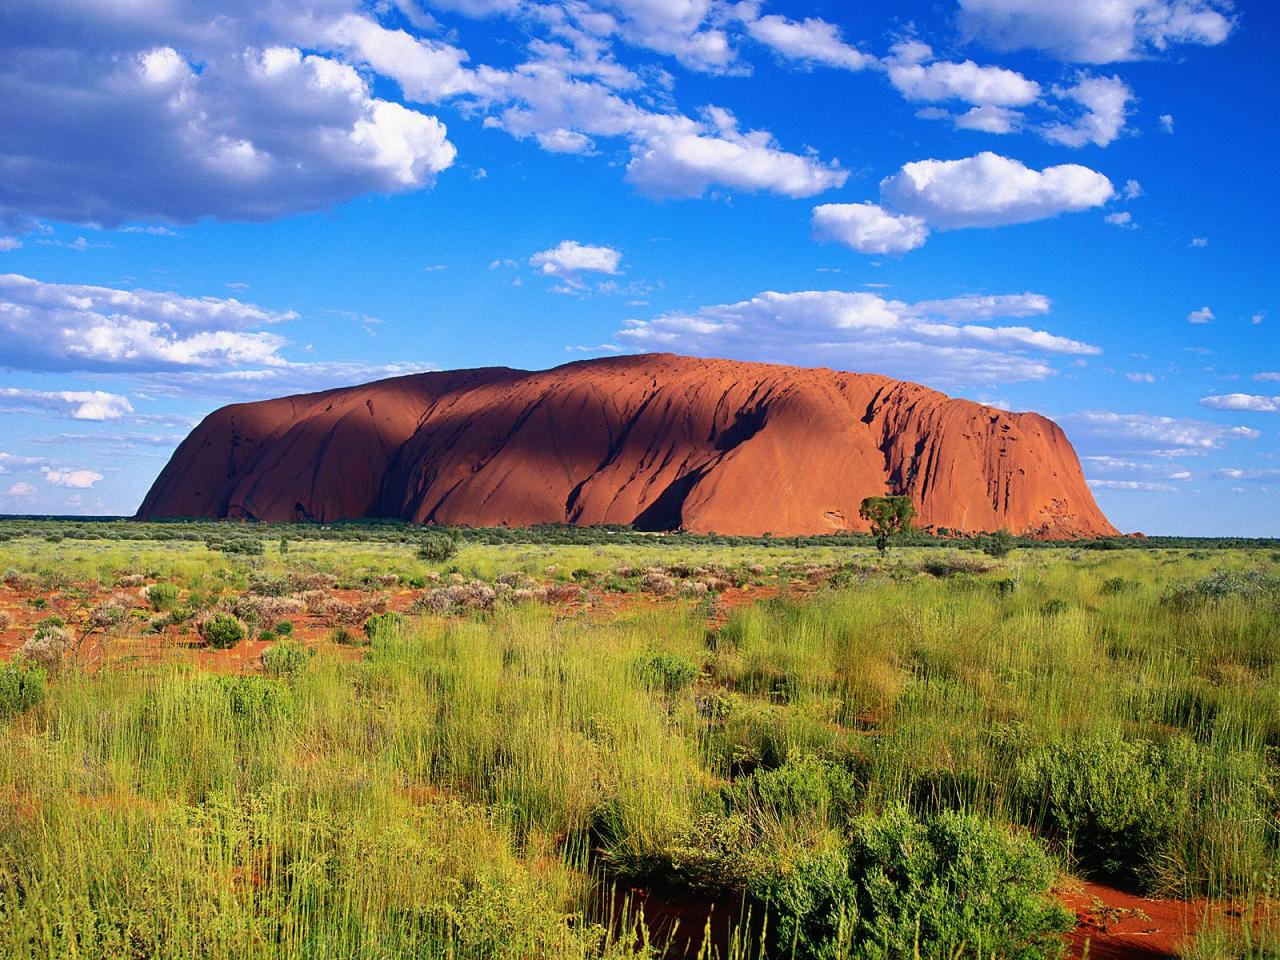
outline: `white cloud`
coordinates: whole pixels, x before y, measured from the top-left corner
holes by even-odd
[[[205,367],[229,364],[282,362],[276,353],[286,341],[272,333],[252,329],[294,319],[294,313],[268,311],[232,298],[188,297],[166,292],[142,290],[128,291],[92,285],[46,283],[16,274],[0,275],[0,330],[5,338],[5,352],[0,364],[13,368],[44,370],[67,369],[151,369],[169,367]]]
[[[960,0],[959,22],[963,32],[998,50],[1037,49],[1068,62],[1107,63],[1138,59],[1183,43],[1214,45],[1224,42],[1234,28],[1229,5],[1217,0]]]
[[[1266,396],[1238,393],[1203,397],[1198,403],[1210,409],[1223,410],[1262,412],[1280,412],[1280,396]]]
[[[1159,120],[1161,126],[1165,133],[1170,134],[1174,133],[1175,123],[1174,117],[1170,114],[1161,114]]]
[[[1194,237],[1190,242],[1190,246],[1194,248],[1204,248],[1209,245],[1209,241],[1207,237]]]
[[[1233,426],[1197,420],[1146,414],[1130,414],[1105,411],[1086,411],[1062,416],[1062,421],[1073,425],[1073,435],[1088,441],[1099,441],[1112,446],[1119,443],[1156,447],[1145,451],[1149,455],[1186,456],[1192,451],[1222,448],[1228,441],[1245,439],[1252,440],[1261,436],[1260,432],[1244,426]],[[1162,449],[1170,446],[1184,449],[1172,451]]]
[[[157,396],[194,397],[207,404],[226,401],[254,400],[355,385],[379,379],[413,374],[439,369],[437,365],[426,362],[405,361],[377,364],[348,361],[315,361],[311,362],[285,362],[271,366],[229,370],[200,369],[149,373],[146,379],[147,390]]]
[[[952,119],[956,128],[980,131],[993,134],[1006,134],[1015,132],[1023,126],[1024,118],[1021,112],[1009,108],[987,104],[974,107],[962,114],[954,116],[942,110],[943,117]]]
[[[1214,312],[1207,306],[1191,311],[1187,317],[1187,321],[1194,324],[1205,324],[1209,323],[1215,319]]]
[[[1280,382],[1280,371],[1269,371],[1256,374],[1252,377],[1256,381],[1269,381]]]
[[[854,71],[858,71],[875,64],[875,58],[863,53],[843,40],[837,25],[815,18],[793,21],[779,15],[767,15],[746,21],[746,29],[751,37],[786,58],[803,62]]]
[[[1131,372],[1125,374],[1126,378],[1132,382],[1141,383],[1153,383],[1157,380],[1154,374],[1142,372]]]
[[[1137,224],[1133,222],[1132,215],[1129,211],[1117,211],[1106,215],[1103,219],[1105,223],[1125,229],[1137,229]]]
[[[38,29],[2,32],[0,50],[7,67],[0,79],[0,127],[10,131],[6,175],[0,179],[0,220],[39,217],[112,226],[135,219],[189,223],[208,216],[251,221],[318,209],[370,192],[397,192],[427,187],[454,161],[455,149],[438,119],[372,95],[371,83],[353,67],[324,53],[302,53],[323,43],[299,7],[245,9],[187,10],[180,16],[160,4],[124,7],[69,0],[31,12]]]
[[[1081,460],[1092,480],[1095,472],[1110,474],[1142,474],[1162,480],[1188,481],[1193,475],[1188,471],[1166,462],[1146,462],[1105,454],[1081,456]],[[1107,483],[1114,482],[1109,480],[1103,480]]]
[[[0,473],[8,472],[9,467],[21,467],[37,465],[43,462],[43,458],[15,455],[0,451]]]
[[[0,252],[9,252],[21,248],[23,244],[18,238],[11,236],[0,236]]]
[[[585,245],[573,240],[565,240],[554,247],[535,254],[529,260],[530,265],[540,270],[543,275],[565,278],[571,278],[582,272],[593,272],[618,275],[622,255],[620,251],[607,246]]]
[[[1136,199],[1144,195],[1144,191],[1140,182],[1135,179],[1127,179],[1121,192],[1124,199],[1131,200]]]
[[[787,152],[765,131],[740,132],[732,113],[715,108],[707,113],[713,131],[679,130],[652,135],[632,148],[632,158],[627,167],[627,179],[644,194],[655,197],[685,198],[698,197],[715,185],[752,192],[764,190],[795,198],[808,197],[844,184],[849,174],[834,164],[823,164],[815,158]]]
[[[75,489],[89,489],[96,483],[104,479],[102,474],[90,469],[52,468],[45,467],[41,470],[46,481],[53,486]]]
[[[1070,147],[1078,148],[1090,143],[1103,148],[1118,138],[1125,125],[1129,104],[1135,98],[1132,89],[1119,76],[1103,77],[1080,72],[1071,86],[1055,86],[1052,91],[1056,97],[1076,103],[1082,108],[1082,114],[1069,122],[1047,125],[1040,131],[1047,140]]]
[[[932,61],[932,49],[917,42],[896,45],[885,63],[890,82],[907,100],[934,103],[960,99],[975,106],[1022,107],[1033,103],[1042,95],[1039,84],[1012,70],[995,66],[981,66],[970,60],[960,62]]]
[[[1130,480],[1096,479],[1087,479],[1088,484],[1091,488],[1098,489],[1154,492],[1165,492],[1175,490],[1175,486],[1165,483],[1154,481],[1136,481]]]
[[[862,253],[875,254],[901,253],[923,246],[930,232],[922,218],[913,216],[895,216],[876,204],[867,202],[851,204],[827,204],[816,207],[813,212],[813,227],[819,239],[841,242]]]
[[[1251,317],[1251,323],[1254,325],[1259,325],[1263,323],[1265,318],[1265,313],[1261,311],[1254,313]]]
[[[729,69],[737,57],[724,30],[710,21],[720,5],[712,0],[594,0],[593,4],[578,5],[588,11],[582,25],[593,32],[614,32],[627,43],[675,57],[683,65],[691,69],[715,73]]]
[[[1114,187],[1104,175],[1078,164],[1064,164],[1036,171],[1017,161],[988,151],[962,160],[924,160],[905,164],[900,172],[880,182],[882,203],[890,209],[924,218],[933,228],[946,229],[1025,223],[1102,205],[1114,195]]]
[[[12,496],[21,497],[27,497],[32,496],[37,493],[37,488],[33,484],[26,482],[19,482],[12,485],[9,489],[8,494]]]
[[[1267,483],[1272,482],[1280,482],[1280,469],[1270,468],[1225,468],[1217,471],[1218,475],[1232,479],[1252,481]]]
[[[864,239],[874,249],[887,236],[900,251],[922,245],[929,229],[943,230],[1025,223],[1102,205],[1115,194],[1113,186],[1105,176],[1082,165],[1066,164],[1037,171],[1011,159],[989,152],[959,160],[924,160],[905,164],[899,172],[880,182],[880,204],[823,204],[820,234],[854,245]],[[836,227],[845,221],[849,224],[847,240]]]
[[[895,376],[953,383],[986,383],[1041,379],[1054,373],[1044,355],[1092,356],[1101,352],[1096,346],[1020,325],[989,326],[969,320],[1038,315],[1048,310],[1048,299],[1036,293],[908,303],[865,292],[811,290],[787,293],[768,291],[742,302],[704,307],[692,312],[670,312],[649,320],[629,320],[618,339],[636,349],[677,351],[707,356],[835,366],[842,369],[875,370]]]
[[[127,397],[102,391],[44,391],[9,387],[0,389],[0,412],[6,413],[25,412],[43,412],[68,416],[73,419],[94,421],[115,420],[133,412],[133,407]]]

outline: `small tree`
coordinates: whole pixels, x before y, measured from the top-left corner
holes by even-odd
[[[992,557],[999,558],[1007,556],[1015,546],[1014,536],[1006,529],[1002,529],[996,531],[983,540],[981,548],[983,552]]]
[[[911,522],[915,515],[915,509],[909,496],[886,495],[866,498],[862,501],[858,515],[871,523],[871,531],[875,539],[877,548],[882,555],[886,552],[890,542],[893,538],[910,530]]]
[[[457,545],[453,537],[443,533],[428,533],[419,541],[416,554],[419,559],[434,564],[441,564],[453,557],[457,551]]]

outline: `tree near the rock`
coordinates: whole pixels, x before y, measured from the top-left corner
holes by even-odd
[[[883,556],[886,552],[892,538],[911,530],[911,522],[915,515],[915,508],[909,496],[886,495],[865,498],[862,502],[859,511],[859,516],[871,523],[871,532],[875,539],[877,548]]]

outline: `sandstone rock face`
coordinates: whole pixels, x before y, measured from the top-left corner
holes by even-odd
[[[278,521],[390,517],[445,525],[628,524],[651,530],[790,535],[867,529],[857,515],[861,498],[890,490],[912,496],[920,525],[971,532],[1006,529],[1052,539],[1116,534],[1085,485],[1077,457],[1058,425],[1034,413],[1009,413],[880,376],[659,354],[590,360],[535,373],[501,368],[421,374],[302,396],[228,406],[209,415],[181,444],[138,510],[140,517],[239,517]]]

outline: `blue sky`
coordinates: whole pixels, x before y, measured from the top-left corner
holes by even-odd
[[[180,438],[202,415],[227,402],[352,383],[408,371],[492,364],[537,369],[588,356],[654,350],[835,367],[914,379],[952,394],[1055,417],[1073,439],[1100,504],[1121,529],[1173,534],[1280,535],[1280,313],[1275,267],[1280,255],[1275,177],[1278,13],[1271,3],[1209,0],[940,0],[930,3],[740,2],[729,0],[339,0],[204,3],[163,0],[10,0],[0,12],[0,513],[131,513]]]

